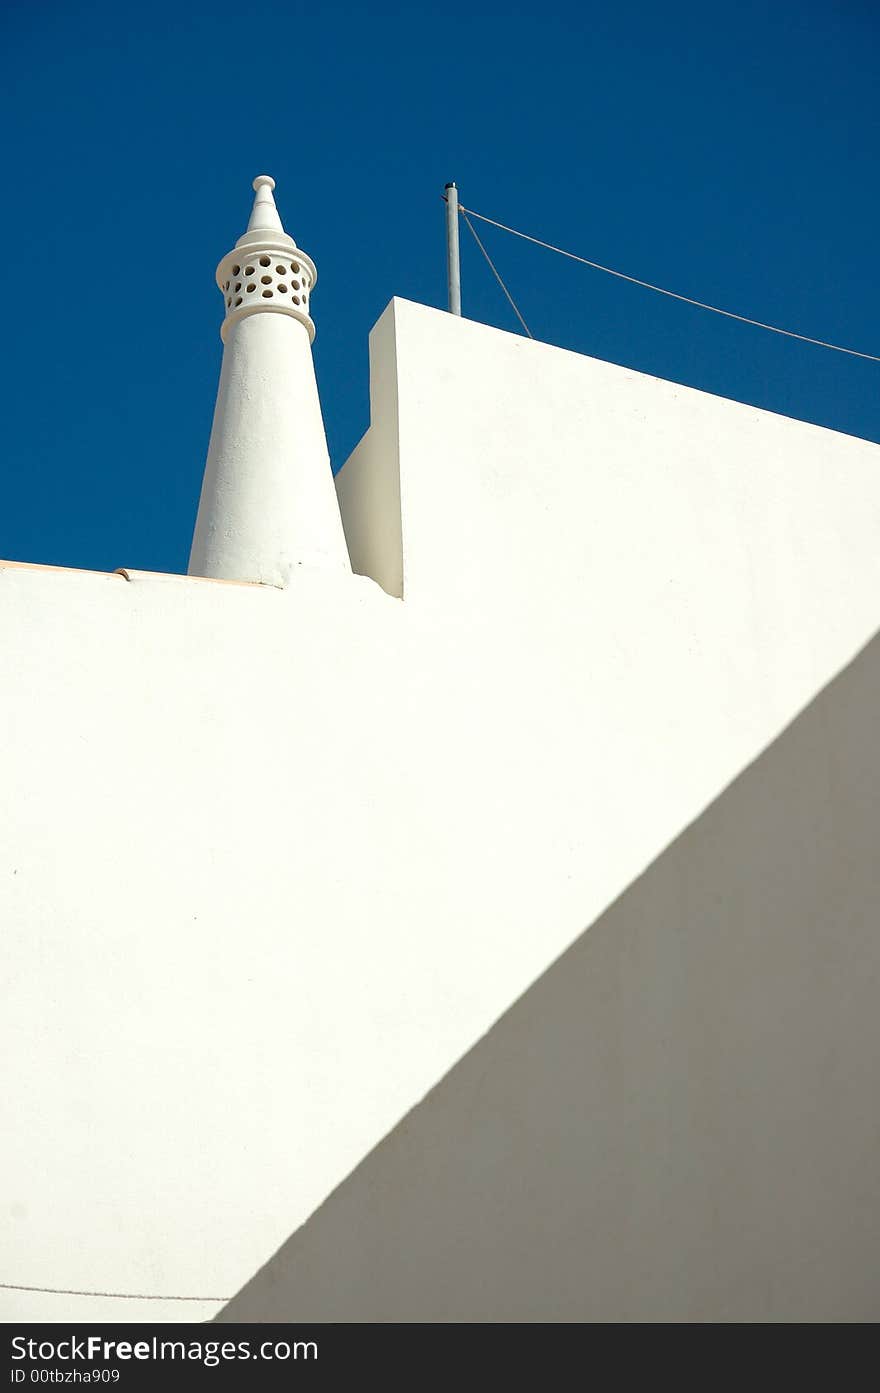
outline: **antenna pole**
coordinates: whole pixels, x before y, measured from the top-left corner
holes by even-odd
[[[448,301],[449,313],[461,317],[461,297],[458,196],[456,184],[452,182],[445,185],[446,209]]]

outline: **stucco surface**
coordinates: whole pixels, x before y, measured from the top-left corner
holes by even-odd
[[[880,449],[396,300],[373,335],[373,421],[339,488],[353,564],[404,595],[402,603],[365,576],[298,568],[287,590],[0,568],[2,800],[0,887],[5,1003],[1,1019],[4,1280],[35,1286],[226,1297],[234,1293],[546,969],[853,657],[880,620]],[[143,1306],[0,1292],[5,1318],[143,1318]],[[387,451],[398,451],[400,515],[368,548],[355,510],[382,511],[395,496]]]
[[[189,565],[191,575],[283,585],[302,567],[348,570],[348,560],[334,491],[308,334],[304,324],[287,314],[259,310],[230,324],[227,334],[206,465]]]
[[[880,746],[874,736],[880,692],[880,640],[875,640],[528,991],[457,1066],[396,1128],[222,1312],[223,1321],[876,1321],[880,1313],[880,1032]]]

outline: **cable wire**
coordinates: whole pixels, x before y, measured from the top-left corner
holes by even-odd
[[[810,344],[873,362],[880,362],[880,356],[875,355],[814,338],[729,311],[661,287],[575,254],[464,207],[460,204],[459,209],[476,237],[467,215],[505,231],[522,239],[572,260],[649,290],[737,321]],[[479,243],[488,260],[488,255]],[[514,303],[505,288],[505,292]]]
[[[49,1294],[59,1294],[90,1297],[152,1301],[176,1301],[217,1303],[230,1301],[231,1297],[209,1296],[193,1296],[142,1294],[55,1288],[4,1283],[0,1283],[0,1289]]]
[[[459,204],[459,212],[463,217],[496,279],[514,311],[526,334],[530,339],[534,338],[524,319],[484,246],[469,218],[466,210]],[[475,214],[478,218],[481,215]]]

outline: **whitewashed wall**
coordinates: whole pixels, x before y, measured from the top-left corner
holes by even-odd
[[[550,968],[372,1152],[223,1311],[225,1321],[597,1321],[872,1322],[880,1315],[880,1144],[878,990],[880,986],[880,744],[875,737],[880,691],[880,638],[876,638]]]
[[[7,1002],[0,1023],[4,1281],[42,1287],[218,1297],[231,1296],[512,1003],[851,658],[880,621],[880,448],[397,301],[372,336],[373,424],[339,481],[352,561],[402,600],[362,576],[299,574],[288,590],[14,568],[0,569],[2,797],[0,900]],[[210,1315],[221,1303],[149,1303],[0,1292],[2,1318],[141,1319]]]

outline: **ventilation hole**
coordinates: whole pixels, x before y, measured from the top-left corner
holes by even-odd
[[[294,275],[299,274],[300,270],[299,263],[293,262],[290,269]]]
[[[262,293],[263,298],[269,298],[273,297],[273,290],[264,290]]]
[[[235,264],[232,268],[232,273],[233,277],[239,276],[240,271],[240,266]]]
[[[237,282],[235,285],[235,293],[238,293],[241,289],[241,282]]]
[[[230,282],[226,280],[224,287],[224,291],[228,292],[230,284]]]
[[[261,277],[261,283],[264,285],[270,285],[272,282],[272,277],[269,275],[265,275]]]
[[[300,304],[300,297],[297,295],[293,295],[293,302],[298,305]]]
[[[231,305],[231,297],[226,298],[226,305],[228,309]]]
[[[240,296],[235,299],[235,306],[237,307],[241,305],[242,303],[242,297]]]
[[[300,289],[300,285],[299,281],[294,280],[292,283],[292,288],[297,291]]]
[[[245,275],[250,276],[254,274],[254,266],[249,266],[245,268]]]
[[[281,265],[276,265],[275,269],[277,274],[282,277],[285,275],[285,268]]]
[[[287,293],[287,289],[286,285],[282,283],[278,285],[278,289],[280,293]]]
[[[260,266],[266,267],[270,265],[270,258],[265,256],[260,258]]]
[[[256,288],[255,283],[251,282],[251,283],[247,284],[246,289],[248,293],[252,293]]]

